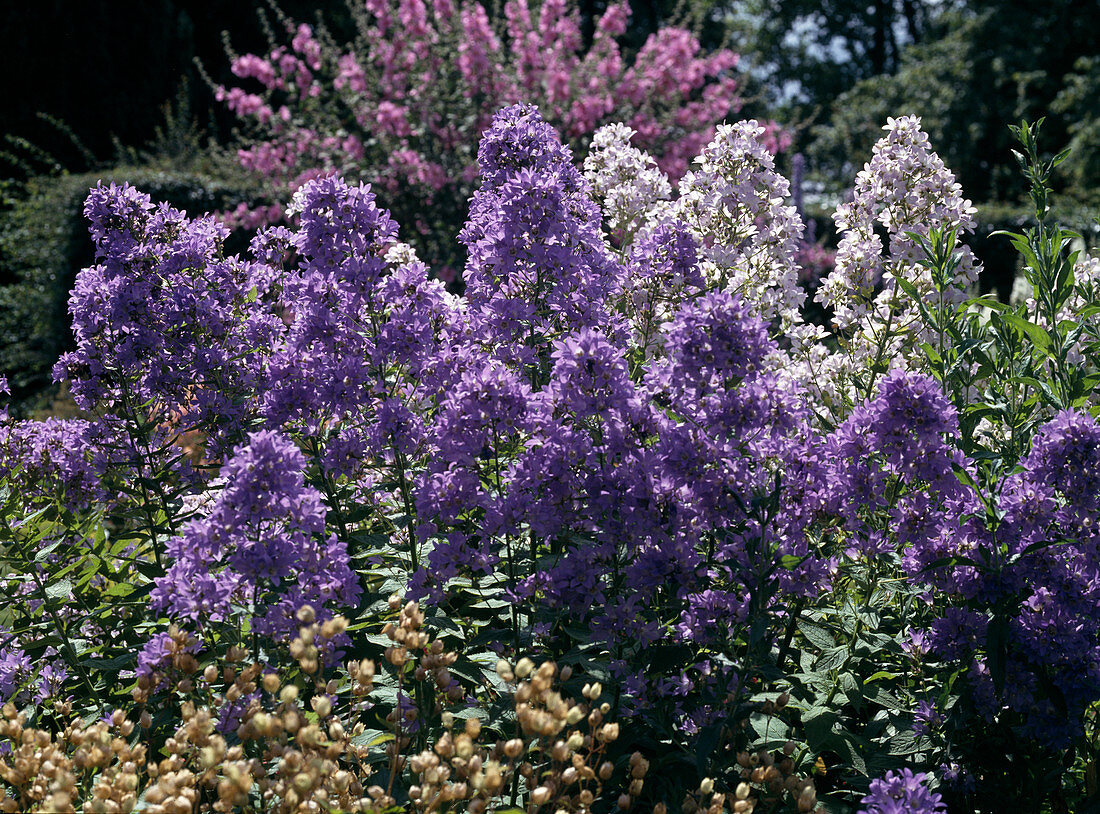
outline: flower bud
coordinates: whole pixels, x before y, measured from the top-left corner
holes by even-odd
[[[504,746],[504,753],[509,759],[514,759],[520,755],[523,751],[524,743],[520,738],[514,738],[507,741]]]

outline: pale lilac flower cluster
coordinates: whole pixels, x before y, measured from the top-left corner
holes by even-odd
[[[906,116],[888,120],[887,134],[875,144],[873,158],[857,176],[853,200],[838,207],[834,219],[841,237],[833,270],[817,290],[816,299],[832,310],[834,322],[845,341],[849,364],[857,368],[868,366],[875,356],[901,361],[921,358],[917,346],[927,338],[917,306],[895,283],[896,277],[908,281],[931,308],[938,300],[929,270],[919,264],[924,254],[908,232],[927,237],[933,228],[951,228],[963,233],[973,230],[975,208],[964,198],[954,176],[930,147],[918,117]],[[961,302],[978,277],[981,265],[965,245],[959,244],[960,262],[943,296],[945,306]]]
[[[710,285],[740,294],[766,320],[778,320],[784,328],[800,323],[799,308],[806,296],[798,281],[798,269],[795,259],[805,227],[794,207],[784,204],[790,193],[789,183],[775,171],[774,158],[761,140],[765,128],[753,121],[722,126],[696,160],[697,168],[685,174],[680,182],[680,196],[674,208],[676,215],[691,226],[703,248],[705,274]]]
[[[635,132],[623,124],[607,124],[595,132],[588,154],[584,160],[584,172],[596,199],[600,203],[606,226],[612,235],[626,243],[646,223],[662,202],[671,198],[672,189],[669,180],[651,156],[630,144]]]

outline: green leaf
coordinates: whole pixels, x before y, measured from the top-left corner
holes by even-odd
[[[894,680],[898,675],[887,671],[878,671],[870,676],[863,682],[866,687],[866,685],[879,680]]]
[[[847,661],[850,654],[847,645],[842,645],[826,650],[821,656],[816,663],[815,668],[820,671],[828,671],[836,669],[843,665]]]
[[[798,629],[805,638],[807,640],[815,646],[823,650],[836,647],[836,642],[833,636],[824,627],[808,621],[804,620],[799,622]]]
[[[350,739],[350,743],[359,746],[376,747],[396,739],[394,733],[377,730],[369,730],[361,734]]]
[[[886,744],[886,752],[891,755],[904,756],[917,753],[921,751],[923,747],[922,739],[911,731],[903,731],[889,739]]]
[[[1017,330],[1021,335],[1025,335],[1030,338],[1033,344],[1045,352],[1049,351],[1051,347],[1051,339],[1048,333],[1042,327],[1022,318],[1014,313],[1004,312],[1001,317]]]
[[[1048,165],[1048,168],[1052,169],[1066,160],[1072,152],[1072,148],[1066,148],[1051,159]]]
[[[880,706],[886,709],[894,711],[904,710],[906,705],[882,686],[877,684],[872,687],[867,689],[867,699]]]
[[[942,358],[939,352],[929,343],[925,342],[920,345],[920,348],[928,359],[933,365],[938,365],[942,363]]]
[[[788,554],[783,556],[780,560],[780,567],[786,570],[794,570],[809,558],[809,554],[801,556]]]
[[[102,595],[105,597],[126,597],[133,593],[135,589],[132,584],[123,582],[114,582]]]
[[[45,592],[48,597],[52,599],[63,598],[67,599],[72,594],[72,583],[67,579],[61,579],[52,582],[45,587]]]
[[[838,747],[836,750],[842,757],[846,757],[849,764],[862,774],[867,774],[867,768],[866,763],[861,753],[861,745],[856,737],[850,733],[845,733],[836,740]]]
[[[831,708],[817,705],[802,715],[802,723],[804,727],[809,745],[816,751],[821,751],[826,741],[831,739],[834,725],[839,721],[839,713]]]

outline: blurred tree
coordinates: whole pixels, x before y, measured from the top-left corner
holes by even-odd
[[[1027,117],[1051,116],[1044,131],[1051,147],[1073,139],[1078,152],[1064,174],[1076,193],[1086,194],[1100,178],[1093,161],[1100,138],[1094,123],[1099,119],[1100,2],[1096,0],[831,0],[746,0],[728,4],[738,46],[768,90],[768,95],[794,125],[812,119],[815,126],[808,143],[817,168],[840,180],[867,159],[884,118],[910,112],[920,116],[934,143],[970,195],[983,200],[1014,199],[1021,190],[1009,149],[1010,137],[1005,124]]]
[[[1100,0],[969,0],[967,7],[940,12],[933,24],[943,35],[906,48],[897,72],[863,79],[836,97],[828,120],[816,129],[813,153],[819,168],[841,169],[845,164],[865,162],[885,117],[907,113],[919,115],[934,145],[957,175],[968,196],[980,201],[1015,200],[1024,190],[1011,153],[1012,140],[1006,124],[1048,116],[1043,142],[1052,150],[1065,145],[1074,133],[1082,145],[1097,138],[1087,125],[1072,121],[1072,117],[1097,117],[1095,58],[1100,52]],[[1076,164],[1075,186],[1095,186],[1100,177],[1087,171],[1088,161]]]
[[[787,109],[787,114],[795,119],[808,117],[860,80],[898,71],[905,46],[926,41],[937,33],[936,19],[943,10],[963,0],[743,0],[727,4],[734,35],[734,45],[752,64],[759,80],[768,90],[768,102]]]
[[[1054,101],[1052,108],[1067,124],[1067,131],[1070,137],[1071,155],[1061,167],[1070,189],[1082,203],[1095,207],[1100,206],[1100,55],[1081,57],[1075,64],[1073,73],[1067,75],[1065,84]]]

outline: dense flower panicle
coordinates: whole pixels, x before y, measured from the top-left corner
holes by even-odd
[[[822,500],[827,509],[843,518],[851,530],[861,529],[864,520],[886,506],[890,482],[896,478],[910,490],[896,505],[897,532],[903,543],[908,536],[923,541],[943,518],[945,502],[958,499],[961,491],[952,467],[959,462],[949,440],[958,432],[957,411],[943,395],[938,382],[928,376],[894,370],[879,383],[879,396],[857,407],[826,441],[827,481],[823,485]],[[871,539],[861,541],[866,554],[877,553],[878,545],[891,545],[887,540]],[[918,553],[926,557],[935,547],[928,545]],[[911,527],[912,521],[921,521],[918,528]]]
[[[15,421],[0,412],[0,479],[6,480],[18,475],[22,497],[34,500],[51,500],[58,498],[69,508],[85,508],[107,497],[100,483],[109,462],[104,447],[108,434],[101,424],[84,420],[49,418],[43,421]]]
[[[624,271],[611,255],[601,235],[599,211],[587,195],[587,183],[572,164],[570,155],[533,107],[520,105],[501,111],[482,145],[484,182],[471,203],[470,221],[459,237],[470,251],[465,276],[470,313],[483,342],[495,345],[505,359],[534,366],[549,349],[549,343],[571,329],[615,324],[606,302],[621,280]]]
[[[498,559],[487,537],[496,534],[515,532],[504,516],[505,467],[530,428],[529,412],[531,392],[528,384],[502,362],[482,355],[480,360],[471,359],[442,398],[437,419],[426,442],[430,449],[428,468],[419,476],[415,497],[417,515],[422,525],[416,530],[423,541],[439,534],[421,572],[414,580],[417,591],[442,586],[465,569],[485,574]],[[480,513],[480,522],[468,522]]]
[[[447,292],[441,281],[429,279],[428,268],[416,259],[398,266],[379,283],[370,312],[385,321],[378,330],[374,348],[374,361],[383,368],[399,365],[405,366],[411,379],[420,381],[422,371],[443,344],[453,339],[461,332],[462,314],[459,300]]]
[[[635,132],[623,124],[608,124],[595,132],[588,154],[584,160],[584,173],[596,200],[600,203],[606,225],[612,236],[629,236],[642,227],[663,201],[670,199],[672,190],[668,177],[660,171],[655,160],[651,156],[631,145],[630,141]]]
[[[924,638],[925,646],[940,657],[969,666],[968,677],[976,709],[990,720],[1007,712],[1020,716],[1020,732],[1051,748],[1062,748],[1080,733],[1080,716],[1100,689],[1100,559],[1100,543],[1095,524],[1096,489],[1092,481],[1100,461],[1100,432],[1091,416],[1065,411],[1039,430],[1020,470],[1004,478],[997,502],[998,523],[994,535],[976,495],[962,488],[950,471],[963,464],[937,438],[939,432],[954,432],[954,412],[931,408],[944,400],[930,378],[895,371],[879,400],[892,393],[890,409],[876,409],[877,401],[857,410],[829,442],[832,471],[828,504],[855,528],[878,508],[885,508],[886,473],[901,476],[908,485],[889,508],[906,572],[961,604],[1007,608],[1007,631],[1003,646],[990,640],[993,621],[986,613],[949,605]],[[989,667],[988,647],[1005,647],[1004,690],[998,693]],[[924,438],[904,430],[906,422],[924,428]],[[996,563],[1007,557],[994,571],[977,567],[983,563]],[[1060,705],[1053,704],[1047,688],[1056,688]],[[924,389],[923,407],[913,400]],[[959,565],[943,565],[957,558]],[[882,468],[867,462],[878,459]]]
[[[554,364],[551,379],[543,393],[544,397],[553,403],[555,412],[570,414],[579,420],[592,416],[604,415],[610,410],[623,407],[634,395],[634,386],[630,379],[626,363],[620,350],[612,345],[603,333],[593,328],[586,328],[555,342],[551,357]]]
[[[223,467],[224,486],[206,515],[191,520],[166,549],[172,563],[165,576],[157,580],[151,602],[175,617],[202,624],[230,619],[234,605],[249,608],[257,631],[277,638],[289,637],[297,629],[293,614],[305,603],[321,610],[327,606],[354,607],[360,593],[359,583],[349,567],[345,542],[325,537],[326,510],[317,491],[303,483],[304,456],[292,442],[273,431],[255,432]]]
[[[670,393],[677,407],[693,413],[701,407],[701,400],[711,397],[722,399],[738,397],[737,385],[766,371],[765,358],[775,347],[775,343],[768,335],[767,325],[740,296],[724,291],[713,291],[682,306],[665,328],[664,360],[651,367],[648,377],[651,389]]]
[[[552,174],[558,177],[565,193],[582,192],[582,176],[574,165],[570,149],[562,143],[555,128],[544,120],[538,107],[528,104],[517,104],[502,109],[494,116],[492,125],[482,134],[478,149],[478,167],[482,192],[497,190],[524,169],[538,175]]]
[[[778,320],[786,327],[801,322],[798,311],[806,295],[798,282],[798,268],[795,260],[805,226],[794,207],[783,204],[789,193],[789,183],[774,170],[774,158],[760,140],[764,130],[755,120],[723,125],[695,161],[699,168],[685,174],[680,183],[680,196],[674,207],[677,216],[690,225],[704,249],[700,251],[705,258],[704,273],[711,285],[740,294],[765,320]]]
[[[1018,559],[1008,573],[1005,588],[1021,599],[1012,627],[1013,646],[1009,688],[1016,690],[1013,706],[1025,712],[1025,724],[1032,737],[1055,746],[1069,742],[1079,731],[1079,714],[1100,691],[1100,557],[1100,536],[1096,525],[1097,473],[1100,468],[1100,429],[1095,419],[1086,413],[1063,411],[1041,428],[1022,464],[1024,470],[1006,479],[1000,507],[1005,518],[998,532]],[[1040,675],[1057,686],[1071,714],[1060,716],[1041,687]]]
[[[296,420],[315,428],[330,417],[340,418],[361,407],[371,396],[370,384],[374,378],[372,340],[363,327],[368,324],[375,286],[386,269],[385,252],[396,239],[396,227],[386,211],[377,207],[374,194],[365,185],[351,186],[336,178],[324,178],[306,184],[296,193],[293,209],[300,214],[300,229],[288,237],[301,262],[283,279],[277,302],[287,327],[267,356],[261,413],[275,426]],[[264,249],[281,243],[282,236],[270,235]]]
[[[1062,411],[1043,427],[1034,439],[1031,450],[1022,463],[1028,482],[1044,485],[1057,490],[1064,499],[1069,516],[1063,522],[1076,518],[1093,520],[1100,505],[1100,425],[1090,414],[1071,411]]]
[[[888,120],[887,133],[875,146],[873,158],[857,176],[853,201],[840,205],[834,217],[841,236],[833,270],[819,288],[815,299],[833,310],[834,323],[843,332],[852,333],[847,351],[857,365],[867,364],[876,353],[899,361],[917,357],[919,344],[927,338],[917,307],[898,287],[894,278],[902,278],[913,284],[919,295],[931,304],[937,300],[930,271],[918,264],[924,254],[908,232],[927,237],[933,228],[951,228],[963,233],[974,229],[974,207],[961,196],[961,187],[930,146],[917,117],[908,116]],[[977,280],[981,265],[965,245],[959,245],[960,260],[954,278],[944,295],[947,304],[959,303]],[[875,227],[887,230],[886,246]]]
[[[448,461],[465,464],[471,463],[485,451],[497,449],[501,441],[506,441],[525,429],[530,397],[530,387],[513,372],[503,365],[487,359],[482,367],[468,371],[446,397],[440,408],[435,435],[435,444]]]
[[[183,430],[203,425],[210,433],[215,448],[236,438],[245,419],[240,406],[241,395],[254,385],[241,315],[248,310],[248,265],[220,258],[220,247],[228,232],[210,216],[193,220],[166,205],[154,206],[147,196],[125,185],[93,188],[85,204],[99,264],[79,272],[70,301],[76,350],[64,355],[54,368],[55,378],[69,382],[74,399],[83,410],[104,410],[133,417],[138,405],[148,404],[163,417],[171,417]]]
[[[304,260],[301,270],[304,275],[317,272],[326,276],[334,276],[356,293],[367,290],[378,278],[384,268],[383,252],[396,239],[397,227],[387,212],[376,205],[375,196],[368,185],[348,185],[341,179],[329,176],[306,184],[296,192],[288,212],[299,215],[299,225],[292,242]]]
[[[938,484],[950,476],[942,460],[950,456],[949,447],[943,436],[954,437],[958,431],[957,411],[943,394],[939,383],[929,376],[907,374],[902,371],[892,371],[879,383],[879,395],[871,405],[875,449],[884,456],[891,471],[910,480],[922,480]]]
[[[679,219],[664,220],[649,229],[632,242],[626,264],[626,278],[620,292],[619,309],[628,316],[631,331],[630,342],[648,360],[659,352],[663,337],[662,325],[670,320],[683,300],[707,288],[701,266],[700,245],[691,229]]]
[[[906,767],[899,772],[891,770],[883,777],[872,780],[868,794],[863,798],[860,810],[861,814],[939,814],[948,810],[940,794],[930,790],[927,785],[930,776],[924,773],[914,773]]]
[[[513,523],[528,524],[538,538],[550,540],[569,530],[578,534],[618,536],[618,542],[645,538],[653,518],[643,518],[636,509],[650,494],[643,472],[644,440],[649,429],[648,412],[631,379],[621,350],[596,329],[583,329],[556,342],[552,354],[553,366],[547,386],[533,398],[530,435],[509,476],[510,488],[504,508]],[[542,587],[564,598],[568,593],[561,580],[573,581],[574,565],[561,563],[552,575],[541,574]],[[577,596],[579,606],[584,605],[588,591]],[[592,556],[600,557],[602,543],[597,543]],[[618,517],[625,526],[621,530],[611,518]],[[594,568],[587,578],[596,577]]]

